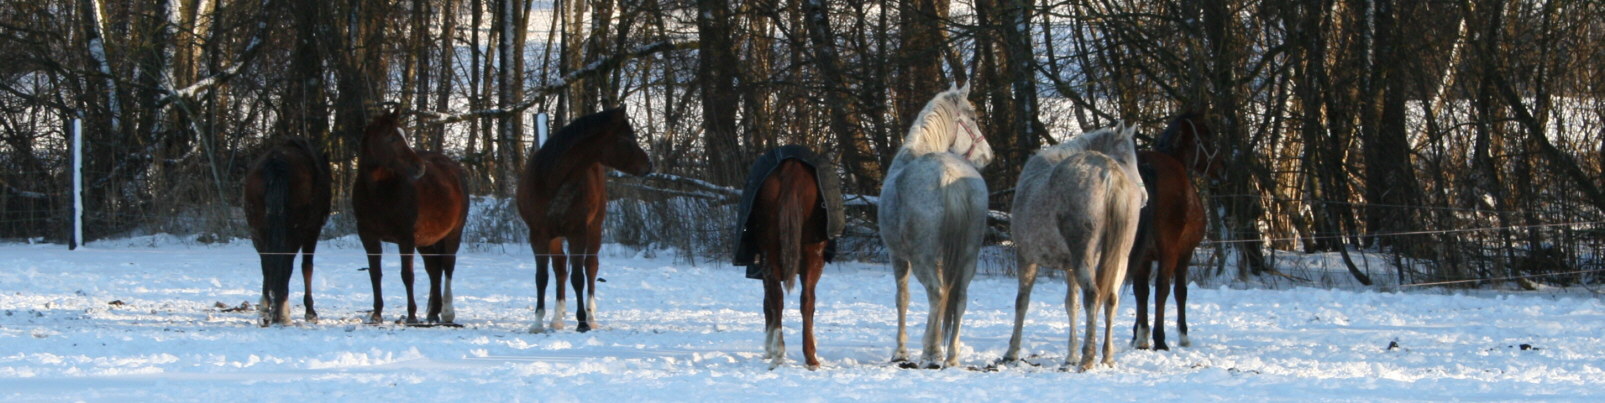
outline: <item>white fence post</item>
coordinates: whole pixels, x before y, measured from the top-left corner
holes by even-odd
[[[72,213],[72,234],[69,244],[69,250],[74,250],[85,241],[83,235],[83,217],[84,213],[83,196],[83,182],[82,173],[83,169],[82,118],[74,118],[72,123],[71,144],[71,167],[73,208]]]
[[[539,149],[547,138],[548,124],[548,116],[545,112],[536,114],[535,124],[536,128],[536,138],[535,149]]]

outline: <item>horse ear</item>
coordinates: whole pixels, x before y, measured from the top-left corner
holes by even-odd
[[[967,98],[970,92],[973,80],[966,80],[963,84],[957,88],[964,97]]]

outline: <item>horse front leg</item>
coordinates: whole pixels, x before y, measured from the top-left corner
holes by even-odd
[[[1023,322],[1028,311],[1031,295],[1037,275],[1038,265],[1030,262],[1023,258],[1018,258],[1017,263],[1018,290],[1015,305],[1015,318],[1008,349],[1001,361],[1005,363],[1019,361],[1019,353],[1023,335]]]
[[[362,237],[361,241],[369,263],[368,270],[374,299],[373,308],[366,321],[370,324],[377,324],[382,323],[383,302],[381,281],[382,275],[381,259],[382,255],[382,246],[377,238]]]
[[[1175,280],[1173,285],[1175,294],[1175,300],[1177,312],[1177,327],[1179,332],[1178,343],[1181,347],[1190,347],[1191,343],[1188,334],[1188,328],[1186,316],[1186,312],[1188,288],[1188,278],[1189,266],[1192,251],[1183,252],[1177,264]]]
[[[437,248],[433,246],[418,248],[430,283],[426,308],[426,323],[441,323],[440,313],[443,307],[443,280],[440,260],[443,256]]]
[[[403,321],[407,324],[415,324],[419,322],[416,317],[417,305],[414,296],[414,272],[413,259],[416,249],[414,244],[410,241],[403,241],[398,243],[398,247],[400,251],[401,271],[401,276],[406,293],[407,299],[407,315]]]

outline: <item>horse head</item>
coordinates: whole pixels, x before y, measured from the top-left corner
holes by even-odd
[[[367,125],[359,146],[360,164],[373,166],[404,175],[410,179],[419,179],[425,174],[427,165],[407,143],[400,125],[399,111],[391,111],[377,117]]]
[[[603,164],[630,175],[639,176],[650,174],[653,169],[653,163],[647,154],[639,145],[637,136],[624,108],[620,107],[607,111],[609,121],[604,127],[605,132],[603,137],[608,144],[603,147],[603,154],[600,159]]]
[[[1173,119],[1161,137],[1156,147],[1158,151],[1171,155],[1184,163],[1193,171],[1215,180],[1222,180],[1224,162],[1219,150],[1212,130],[1204,124],[1200,115],[1196,113],[1187,113]]]

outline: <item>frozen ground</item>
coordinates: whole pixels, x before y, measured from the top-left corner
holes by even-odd
[[[1064,285],[1058,280],[1039,281],[1026,330],[1026,353],[1043,366],[1010,367],[997,371],[898,369],[888,364],[895,331],[891,276],[885,265],[852,263],[828,266],[819,293],[820,371],[802,369],[795,294],[787,298],[788,365],[771,371],[761,359],[760,285],[733,267],[713,263],[690,265],[611,246],[603,256],[599,297],[601,329],[581,335],[570,330],[549,334],[525,333],[533,317],[533,265],[524,246],[482,248],[461,257],[455,288],[460,329],[363,325],[357,321],[372,300],[360,250],[338,241],[321,246],[314,293],[323,322],[302,325],[297,303],[294,327],[257,328],[255,313],[224,310],[258,298],[260,270],[247,242],[209,247],[162,236],[94,243],[76,252],[59,245],[0,244],[0,400],[380,401],[429,400],[523,401],[938,400],[945,401],[1260,400],[1605,400],[1605,303],[1588,292],[1489,293],[1461,294],[1432,289],[1398,293],[1298,288],[1277,290],[1195,287],[1191,293],[1192,347],[1167,352],[1135,351],[1125,346],[1133,316],[1130,290],[1124,292],[1117,324],[1118,365],[1085,373],[1056,371],[1065,351]],[[1015,281],[1010,278],[977,277],[965,322],[963,364],[984,369],[1007,348]],[[385,267],[386,315],[393,318],[405,310],[396,261],[390,254]],[[917,286],[912,311],[914,340],[923,329],[924,299]],[[290,299],[299,303],[302,289],[296,281]]]

